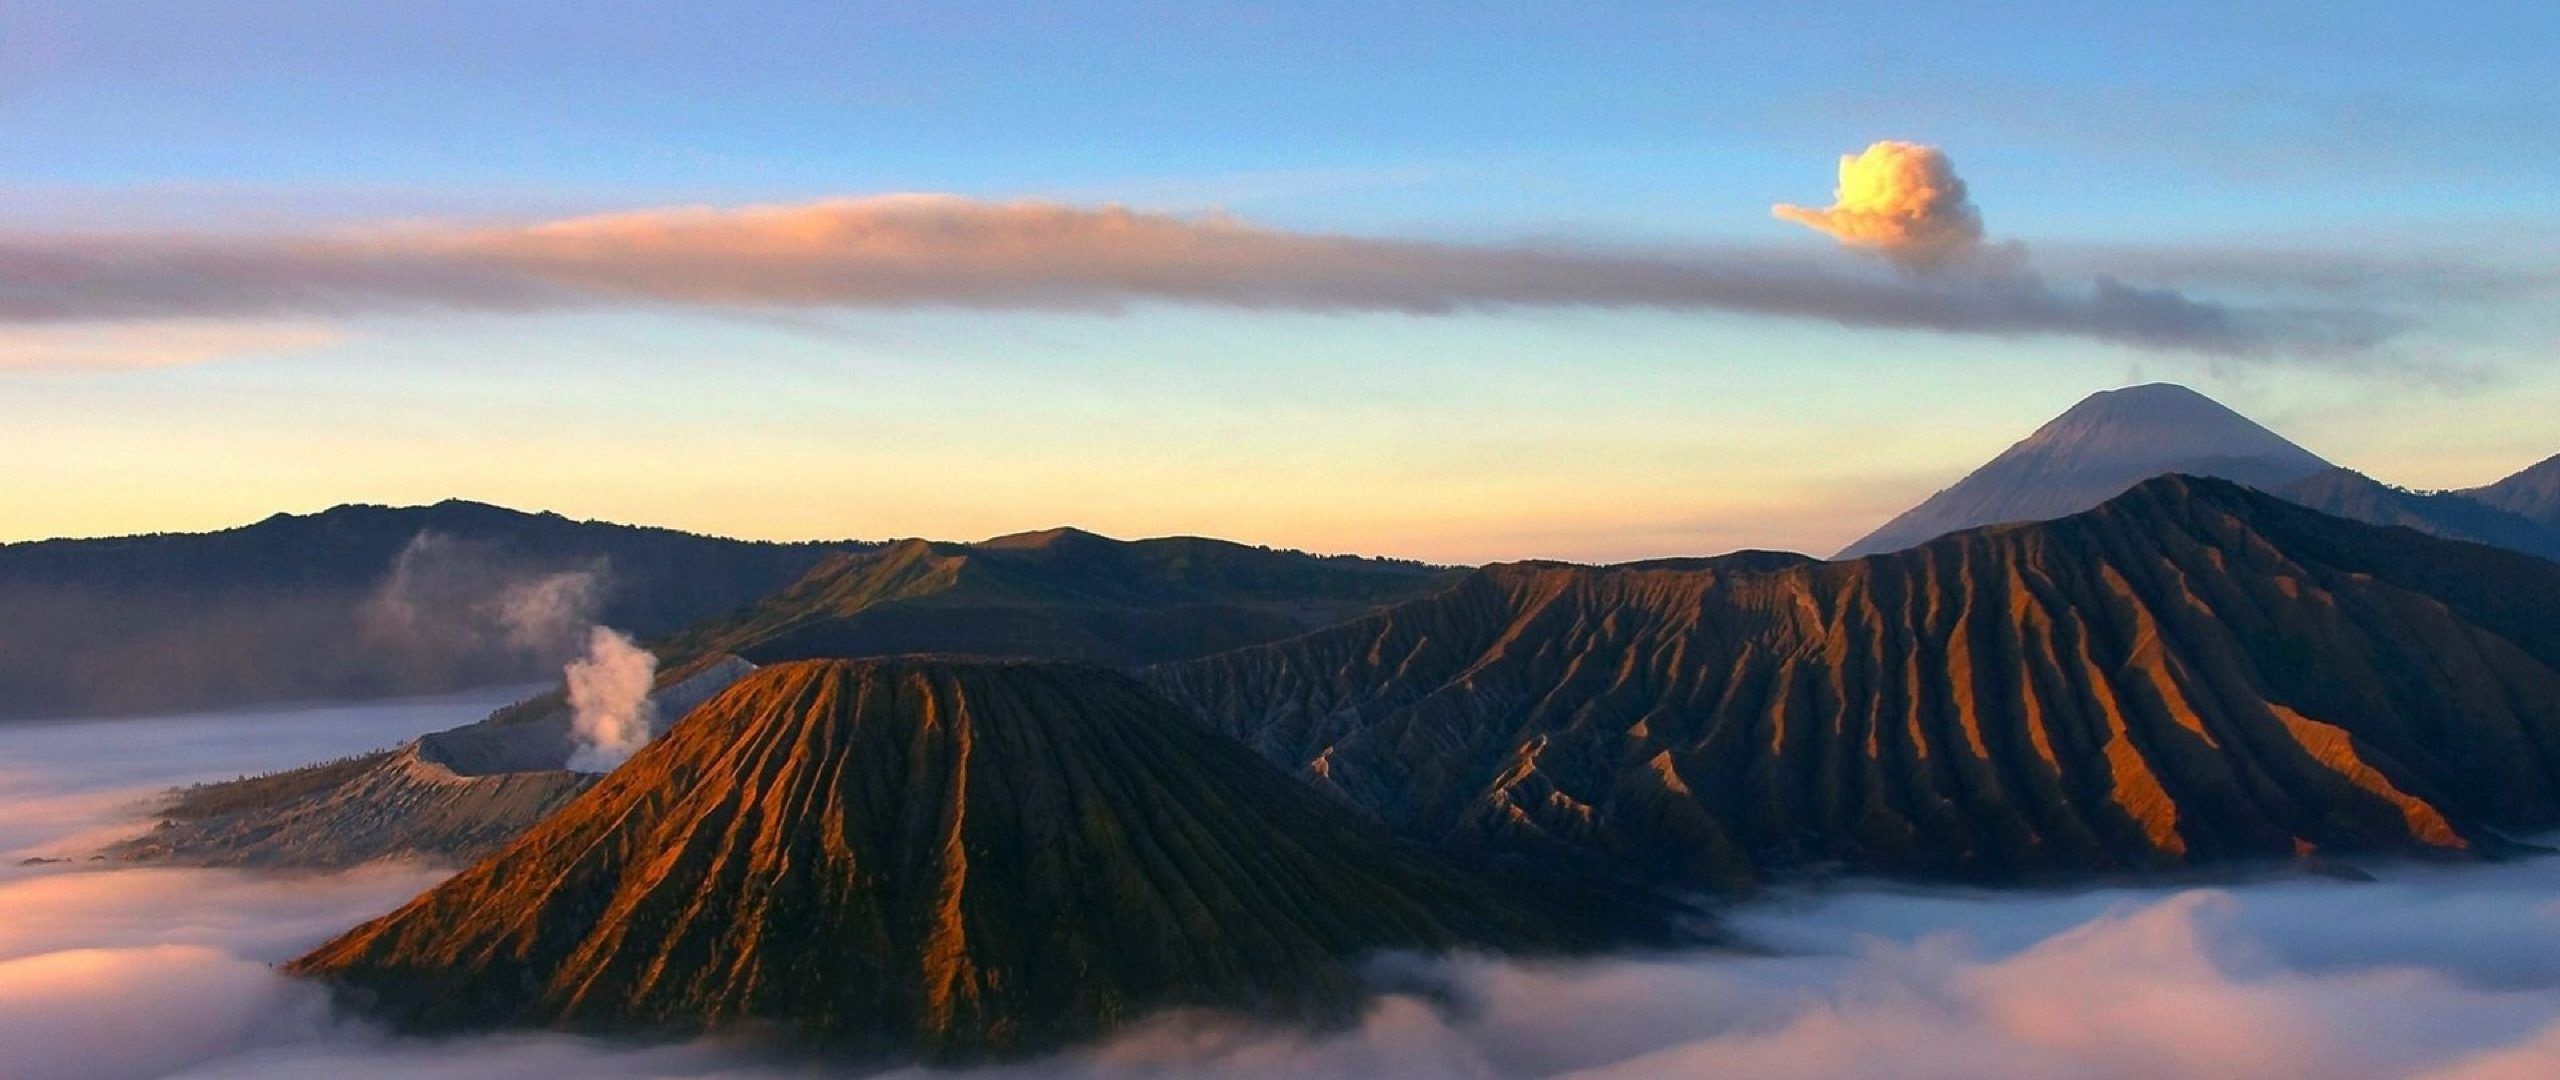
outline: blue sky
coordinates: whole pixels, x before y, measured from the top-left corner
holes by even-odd
[[[2000,221],[2021,232],[2152,237],[2158,228],[2277,231],[2376,218],[2479,220],[2554,209],[2560,92],[2545,72],[2560,13],[2533,5],[1963,5],[1439,5],[446,3],[405,5],[149,2],[11,5],[7,24],[8,182],[25,187],[235,186],[267,193],[528,209],[909,190],[1113,197],[1152,189],[1160,203],[1216,203],[1292,224],[1483,234],[1593,225],[1643,235],[1777,230],[1724,212],[1822,183],[1806,166],[1886,133],[1949,145],[1971,173],[2001,178]]]
[[[158,3],[0,3],[0,223],[13,235],[289,234],[399,222],[519,223],[675,205],[741,206],[914,191],[1235,216],[1274,231],[1443,242],[1832,253],[1823,238],[1769,218],[1771,202],[1827,202],[1837,158],[1883,138],[1940,146],[1968,182],[1993,241],[2018,241],[2060,288],[2104,272],[2205,299],[2256,300],[2268,281],[2228,270],[2238,255],[2282,256],[2284,302],[2373,303],[2411,325],[2381,356],[2229,359],[2058,337],[1858,329],[1727,311],[1476,310],[1447,315],[1267,311],[1146,301],[1109,313],[907,310],[299,313],[285,329],[184,323],[225,343],[194,364],[0,366],[0,398],[22,417],[0,450],[37,467],[0,482],[0,538],[215,525],[337,502],[468,496],[721,531],[782,535],[972,534],[1074,521],[1111,532],[1219,532],[1259,541],[1453,558],[1628,557],[1748,545],[1826,548],[1948,480],[2082,394],[2137,377],[2189,381],[2344,463],[2417,486],[2479,482],[2557,451],[2550,242],[2560,218],[2560,85],[2547,76],[2560,10],[2531,5],[1944,5],[450,4]]]

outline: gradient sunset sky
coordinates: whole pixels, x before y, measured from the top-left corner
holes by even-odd
[[[2337,462],[2417,488],[2482,484],[2560,450],[2560,7],[2517,3],[2052,5],[554,3],[0,2],[0,456],[0,540],[214,528],[346,502],[419,503],[450,497],[750,537],[977,537],[1059,524],[1468,562],[1529,557],[1608,560],[1764,546],[1828,552],[1948,482],[2092,390],[2154,379],[2192,384]],[[1937,147],[1966,186],[1983,238],[1964,267],[1913,269],[1772,216],[1773,203],[1831,204],[1841,158],[1883,139]]]

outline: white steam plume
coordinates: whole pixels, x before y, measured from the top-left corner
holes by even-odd
[[[655,709],[649,698],[655,676],[656,658],[623,634],[602,625],[590,629],[586,656],[570,662],[564,669],[576,746],[566,766],[577,772],[607,772],[626,760],[650,740]]]
[[[421,530],[397,553],[386,576],[360,609],[359,629],[368,641],[404,655],[423,668],[440,669],[469,666],[520,666],[525,659],[553,664],[576,654],[603,598],[606,567],[602,560],[567,569],[538,566],[487,543]]]
[[[560,572],[506,586],[494,600],[495,612],[510,645],[537,656],[560,655],[563,643],[574,643],[579,631],[590,624],[600,599],[601,574],[593,568]]]

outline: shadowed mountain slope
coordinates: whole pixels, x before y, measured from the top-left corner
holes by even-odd
[[[641,635],[663,634],[780,589],[845,544],[775,544],[731,540],[449,501],[425,507],[344,506],[313,515],[283,515],[220,532],[0,544],[0,719],[181,711],[281,701],[399,696],[517,682],[555,673],[576,642],[532,639],[538,623],[565,608]]]
[[[2186,386],[2161,383],[2094,393],[1970,474],[1840,551],[1835,557],[1845,559],[1903,549],[1948,533],[1991,524],[2046,520],[2089,509],[2152,476],[2179,473],[2222,478],[2272,491],[2332,468],[2328,462]]]
[[[1084,660],[1124,667],[1187,658],[1287,637],[1430,591],[1455,577],[1449,570],[1396,560],[1316,556],[1193,537],[1121,541],[1068,528],[962,544],[909,540],[831,559],[782,592],[735,616],[696,627],[666,642],[660,652],[674,658],[728,652],[756,662],[924,653]]]
[[[2534,522],[2548,529],[2560,530],[2560,455],[2555,455],[2500,481],[2458,493],[2472,500]]]
[[[1096,1033],[1158,1008],[1202,1004],[1329,1021],[1351,1017],[1361,994],[1348,961],[1367,950],[1545,946],[1570,938],[1554,920],[1444,867],[1184,717],[1127,676],[1083,665],[911,659],[790,663],[767,668],[731,687],[568,807],[495,855],[391,914],[355,929],[291,965],[415,1031],[514,1025],[666,1033],[763,1027],[850,1050],[946,1059],[1031,1050]]]
[[[2475,542],[2560,560],[2560,528],[2549,527],[2484,502],[2469,492],[2417,492],[2385,485],[2355,471],[2341,468],[2321,473],[2280,489],[2277,493],[2294,502],[2331,515],[2373,524],[2403,527],[2444,538]]]
[[[2148,481],[2097,509],[2054,522],[1965,532],[1893,555],[1764,571],[1676,571],[1533,564],[1487,567],[1443,594],[1295,640],[1149,670],[1148,680],[1178,704],[1418,839],[1464,847],[1608,858],[1683,881],[1735,885],[1776,869],[1837,861],[1862,870],[1989,879],[2170,866],[2334,848],[2418,851],[2500,846],[2497,833],[2560,821],[2560,566],[2530,556],[2338,520],[2223,481],[2175,476]]]

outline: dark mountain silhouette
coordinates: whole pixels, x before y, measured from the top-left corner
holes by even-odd
[[[2469,499],[2532,521],[2548,529],[2560,530],[2560,455],[2555,455],[2498,482],[2460,492]]]
[[[790,583],[829,554],[857,545],[756,543],[523,512],[450,500],[426,507],[343,506],[313,515],[277,515],[252,525],[210,533],[28,542],[0,546],[0,719],[210,709],[286,700],[363,698],[436,692],[555,676],[568,644],[539,623],[540,608],[583,604],[592,618],[644,635],[661,634],[732,609]]]
[[[2560,565],[2516,553],[2340,520],[2225,481],[2175,476],[2147,481],[2096,509],[2056,521],[1962,532],[1894,555],[1778,568],[1647,569],[1528,564],[1488,567],[1444,593],[1297,639],[1149,670],[1147,679],[1176,703],[1409,835],[1438,845],[1627,863],[1678,881],[1735,886],[1785,868],[1837,862],[1868,871],[2004,880],[2073,872],[2146,869],[2337,848],[2402,851],[2498,849],[2501,831],[2550,827],[2560,814]]]
[[[739,614],[687,630],[666,642],[660,652],[673,658],[732,653],[760,663],[792,659],[932,653],[1083,660],[1125,667],[1192,657],[1287,637],[1436,589],[1454,577],[1453,571],[1405,561],[1305,554],[1191,537],[1120,541],[1073,529],[1058,529],[963,544],[904,539],[878,550],[836,556],[778,594]]]
[[[290,965],[412,1031],[512,1026],[664,1033],[761,1028],[848,1050],[952,1059],[1034,1050],[1100,1032],[1159,1008],[1198,1004],[1325,1021],[1350,1018],[1361,994],[1350,961],[1376,949],[1536,948],[1585,939],[1557,909],[1534,908],[1420,853],[1181,715],[1126,675],[1079,664],[904,659],[798,662],[767,668],[737,683],[566,808],[500,852],[391,914],[361,926]]]
[[[2477,542],[2560,560],[2560,530],[2489,504],[2471,492],[2418,492],[2386,485],[2355,471],[2341,468],[2324,472],[2286,486],[2275,492],[2294,502],[2336,516],[2373,524],[2405,527],[2439,537]]]
[[[1903,549],[1951,532],[1985,525],[2051,519],[2088,509],[2151,477],[2171,473],[2218,477],[2273,491],[2332,468],[2322,459],[2209,398],[2183,386],[2161,383],[2104,391],[2091,395],[1978,469],[1839,552],[1834,558],[1851,558]]]

